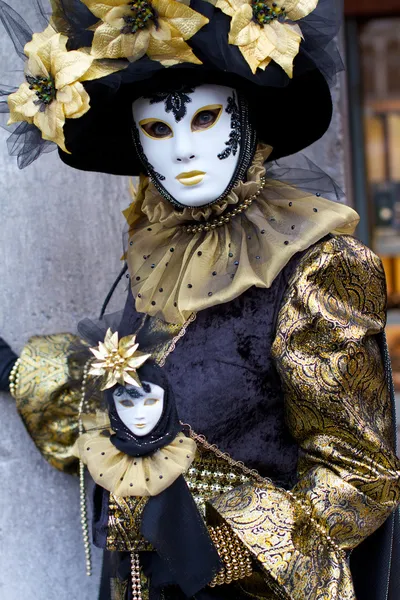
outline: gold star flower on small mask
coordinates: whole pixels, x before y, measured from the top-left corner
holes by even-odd
[[[135,0],[130,2],[126,0],[82,0],[92,13],[102,21],[95,28],[91,54],[97,58],[128,58],[132,63],[146,54],[152,59],[158,61],[164,66],[169,66],[183,62],[202,63],[194,54],[186,41],[194,35],[208,22],[207,18],[177,0]]]
[[[63,130],[66,118],[76,119],[84,115],[90,108],[90,98],[81,82],[103,77],[126,67],[126,61],[98,61],[86,51],[67,51],[66,45],[68,40],[66,36],[55,32],[49,25],[44,32],[33,35],[32,41],[23,48],[28,59],[26,69],[26,80],[15,93],[11,94],[8,99],[10,114],[9,124],[24,121],[35,124],[41,131],[43,139],[55,142],[63,151],[68,152],[65,146],[65,139]]]
[[[281,66],[289,77],[293,77],[293,60],[297,56],[302,38],[301,29],[295,22],[311,13],[317,6],[318,0],[246,0],[208,0],[226,14],[232,17],[229,35],[229,43],[238,46],[253,73],[259,68],[264,70],[272,60]]]
[[[119,341],[118,336],[118,332],[113,333],[109,327],[106,333],[104,342],[100,342],[97,348],[89,348],[98,361],[92,364],[89,375],[106,378],[101,388],[105,390],[110,388],[117,384],[124,385],[127,383],[141,388],[141,383],[136,371],[140,367],[152,356],[138,351],[137,350],[139,346],[136,342],[136,336],[128,336],[124,337]]]

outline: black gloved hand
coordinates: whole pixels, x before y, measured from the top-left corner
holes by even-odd
[[[9,391],[9,376],[12,369],[15,363],[18,358],[4,339],[0,337],[0,391]]]

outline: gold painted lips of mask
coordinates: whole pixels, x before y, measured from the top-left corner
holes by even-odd
[[[199,184],[203,179],[206,174],[205,172],[194,170],[196,171],[184,172],[179,174],[176,178],[180,183],[186,186],[191,186]]]
[[[142,428],[146,427],[147,424],[146,423],[144,424],[135,424],[135,427],[142,429]]]

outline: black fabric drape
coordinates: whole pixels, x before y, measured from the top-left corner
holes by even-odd
[[[192,597],[209,583],[223,565],[209,535],[207,528],[199,512],[192,496],[182,475],[168,488],[159,495],[151,497],[144,508],[141,527],[141,532],[145,539],[151,543],[159,557],[159,566],[152,577],[152,585],[159,589],[161,598],[161,590],[166,586],[174,583],[178,584],[187,597]]]
[[[12,350],[5,340],[0,337],[0,391],[9,391],[9,379],[10,373],[18,357]]]

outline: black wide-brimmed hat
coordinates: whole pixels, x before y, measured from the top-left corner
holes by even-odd
[[[83,84],[90,97],[90,109],[80,118],[66,119],[64,130],[66,152],[59,147],[60,158],[67,164],[78,169],[122,175],[138,175],[143,169],[132,139],[132,102],[138,97],[157,91],[173,90],[183,85],[191,87],[205,83],[216,83],[237,89],[248,101],[250,119],[260,141],[267,143],[273,147],[272,160],[300,151],[320,138],[328,129],[332,115],[331,84],[342,63],[333,40],[340,24],[338,3],[327,0],[320,0],[314,10],[306,17],[298,21],[303,38],[293,64],[293,77],[289,76],[278,63],[273,60],[264,68],[251,69],[240,48],[228,42],[232,18],[206,0],[190,0],[190,8],[208,19],[208,23],[202,27],[186,42],[202,65],[185,62],[166,67],[145,55],[137,61],[127,63],[125,68],[115,73]],[[73,50],[84,44],[90,47],[93,37],[91,24],[86,5],[82,15],[74,13],[74,22],[65,18],[52,21],[69,40],[69,50]],[[73,6],[78,4],[82,7],[80,0],[72,0],[60,4]],[[268,7],[277,5],[267,0],[260,3]],[[86,27],[76,27],[80,17]],[[31,140],[35,132],[29,131]],[[283,14],[284,8],[278,8]]]

